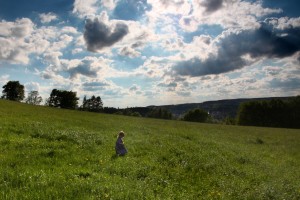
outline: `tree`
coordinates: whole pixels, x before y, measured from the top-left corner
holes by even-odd
[[[287,100],[274,99],[270,100],[257,101],[253,101],[242,103],[239,108],[238,114],[238,118],[237,122],[239,125],[256,126],[278,127],[287,128],[300,128],[299,120],[300,116],[300,96],[296,97],[292,97]]]
[[[94,95],[89,99],[87,99],[86,96],[84,97],[82,107],[83,110],[94,112],[98,112],[102,110],[103,110],[103,103],[100,96],[95,97]]]
[[[2,92],[3,96],[1,97],[8,100],[19,101],[20,101],[24,99],[24,86],[19,83],[19,81],[8,81],[7,84],[2,87],[4,90]]]
[[[205,122],[207,120],[208,116],[208,112],[205,111],[199,108],[195,109],[189,111],[185,114],[183,119],[184,121],[201,122]]]
[[[53,89],[48,100],[48,103],[50,107],[57,107],[70,109],[74,109],[77,107],[79,98],[76,97],[76,92],[61,90]]]
[[[152,109],[151,109],[147,115],[147,117],[153,118],[166,119],[172,119],[173,116],[171,112],[168,110],[164,108],[154,108]]]
[[[34,105],[39,105],[42,101],[43,100],[41,96],[39,96],[39,92],[37,91],[33,91],[29,92],[28,96],[25,101],[26,101],[26,103]]]

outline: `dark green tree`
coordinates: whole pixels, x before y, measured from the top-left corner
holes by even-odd
[[[151,109],[147,115],[147,117],[153,118],[166,119],[172,119],[173,116],[171,112],[168,110],[164,108],[154,108],[152,109]]]
[[[289,118],[287,120],[287,127],[294,128],[300,128],[300,122],[299,124],[300,114],[300,96],[296,96],[298,97],[291,98],[289,99],[288,104],[288,113]]]
[[[99,96],[95,97],[94,95],[89,99],[87,99],[86,96],[84,97],[82,105],[82,110],[94,112],[99,112],[103,110],[103,103],[101,97]]]
[[[189,111],[184,115],[183,119],[184,121],[201,122],[205,122],[208,118],[208,112],[205,111],[199,108],[195,109]]]
[[[57,107],[61,108],[74,109],[77,107],[79,98],[77,97],[76,96],[76,92],[74,92],[70,91],[53,89],[48,100],[48,105],[52,107]]]
[[[3,96],[1,97],[8,100],[19,101],[23,100],[25,96],[24,95],[24,86],[19,83],[19,81],[8,81],[10,82],[6,82],[8,83],[1,88],[5,89],[2,91]]]
[[[286,100],[274,99],[270,100],[258,101],[253,101],[242,103],[239,108],[237,122],[239,125],[258,126],[274,127],[293,128],[300,128],[299,117],[300,119],[300,98],[299,96],[293,97]]]
[[[30,92],[29,92],[28,96],[25,100],[26,103],[34,105],[39,105],[42,101],[43,100],[41,96],[39,96],[39,92],[37,91],[32,91]]]

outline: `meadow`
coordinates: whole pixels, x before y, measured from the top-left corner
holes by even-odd
[[[300,129],[282,129],[195,123],[171,120],[163,120],[84,112],[23,104],[4,100],[0,100],[0,199],[156,199],[282,199],[295,200],[300,198]],[[126,133],[124,140],[129,153],[122,158],[115,155],[114,147],[117,135],[121,129]]]

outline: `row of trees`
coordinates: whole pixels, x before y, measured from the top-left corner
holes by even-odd
[[[299,118],[300,120],[300,95],[286,100],[275,99],[259,101],[252,101],[240,104],[238,115],[236,120],[228,118],[225,121],[226,124],[235,124],[235,122],[239,125],[261,126],[272,127],[300,128]],[[77,92],[53,89],[49,97],[46,101],[45,105],[53,107],[72,109],[77,109],[85,111],[110,113],[113,114],[119,114],[132,116],[157,118],[164,119],[172,119],[174,118],[171,112],[165,108],[145,107],[120,109],[104,107],[100,96],[93,96],[90,98],[84,97],[81,107],[78,108],[78,98],[76,93]],[[3,87],[2,98],[15,101],[21,101],[25,99],[24,90],[24,86],[19,83],[19,81],[10,81],[5,85]],[[199,122],[212,122],[213,120],[207,111],[206,111],[199,108],[189,111],[181,118],[186,121]],[[39,105],[43,100],[37,91],[30,91],[25,101],[27,104]]]
[[[115,114],[120,114],[129,116],[144,117],[156,118],[165,119],[173,119],[174,117],[170,111],[164,108],[146,107],[138,107],[122,109],[118,109],[110,107],[103,107],[103,103],[100,96],[94,96],[94,95],[90,98],[84,97],[82,104],[79,108],[78,105],[78,99],[76,92],[63,90],[53,89],[51,93],[49,98],[46,99],[45,104],[47,106],[60,108],[71,109],[77,109],[84,111],[97,112],[101,112]],[[3,87],[3,94],[2,98],[15,101],[21,101],[25,99],[24,92],[24,86],[19,83],[19,81],[10,81],[5,85]],[[184,116],[183,120],[189,121],[200,122],[205,122],[208,116],[208,112],[198,109],[189,112]],[[39,95],[38,91],[30,91],[24,102],[35,105],[40,105],[43,100]]]
[[[20,101],[24,100],[25,97],[24,92],[24,86],[19,83],[19,81],[9,81],[5,86],[4,84],[3,89],[1,98],[14,101]],[[30,91],[27,98],[25,100],[26,103],[34,105],[39,105],[43,100],[41,96],[40,97],[38,91]]]
[[[2,87],[3,89],[1,98],[4,99],[15,101],[19,101],[19,102],[24,100],[25,102],[26,103],[34,105],[40,105],[44,99],[40,96],[38,91],[30,91],[27,98],[25,98],[24,85],[20,84],[19,81],[9,81]],[[53,89],[48,99],[46,99],[45,105],[53,107],[55,107],[73,109],[77,108],[79,98],[76,96],[76,92],[61,90]]]
[[[240,125],[258,126],[273,127],[296,128],[300,128],[300,122],[299,124],[300,114],[300,96],[292,97],[287,100],[274,99],[270,100],[258,101],[252,101],[244,103],[240,105],[237,120],[237,124]]]

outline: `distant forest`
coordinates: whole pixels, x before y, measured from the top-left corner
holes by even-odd
[[[46,106],[68,109],[76,109],[82,111],[97,112],[101,113],[116,114],[138,117],[146,117],[164,119],[171,119],[197,122],[216,123],[220,123],[232,125],[241,125],[260,126],[275,127],[296,128],[300,128],[300,123],[296,120],[300,119],[300,96],[294,97],[272,97],[262,98],[236,99],[209,101],[201,103],[192,103],[173,105],[166,105],[156,106],[121,108],[105,107],[100,96],[96,96],[94,95],[89,98],[85,95],[80,106],[78,106],[79,99],[76,92],[63,90],[53,89],[49,97],[44,101]],[[28,103],[34,105],[40,105],[43,100],[38,91],[30,91],[25,99],[24,86],[19,83],[19,81],[9,81],[5,86],[4,84],[1,98],[4,99]]]

